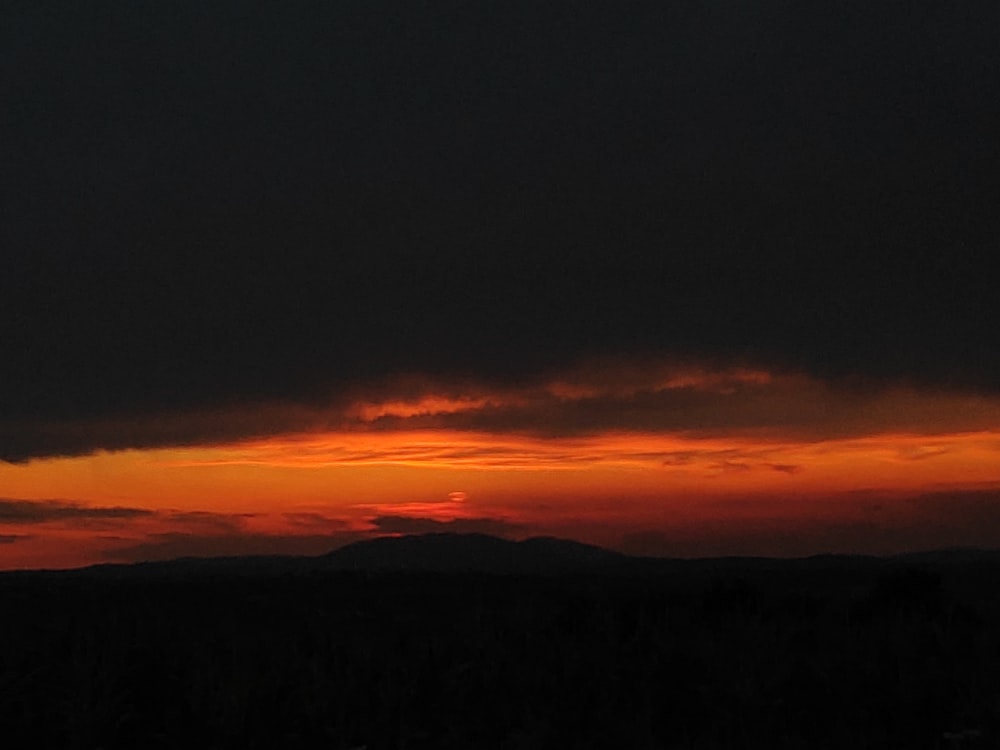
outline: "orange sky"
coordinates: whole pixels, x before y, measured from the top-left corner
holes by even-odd
[[[824,552],[891,552],[930,547],[1000,544],[1000,424],[1000,401],[976,395],[928,393],[910,388],[842,389],[806,377],[743,369],[713,371],[650,366],[581,368],[540,385],[502,392],[468,384],[394,383],[380,393],[360,394],[345,406],[309,410],[305,419],[276,420],[289,429],[248,439],[111,452],[0,465],[0,565],[4,567],[58,567],[189,554],[230,554],[261,551],[315,553],[372,534],[430,530],[479,530],[516,537],[553,533],[643,553],[684,555],[745,554],[797,555]]]

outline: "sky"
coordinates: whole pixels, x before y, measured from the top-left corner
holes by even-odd
[[[554,535],[661,556],[868,554],[1000,545],[1000,296],[990,265],[1000,240],[1000,6],[990,0],[831,3],[827,7],[775,0],[593,3],[481,2],[6,3],[0,14],[0,568],[63,567],[198,555],[320,552],[373,536],[434,531],[484,532],[512,538]]]

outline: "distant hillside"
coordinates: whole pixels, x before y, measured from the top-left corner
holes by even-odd
[[[598,547],[573,541],[548,537],[538,537],[516,542],[482,534],[434,533],[396,537],[385,537],[353,543],[332,552],[322,558],[326,568],[342,570],[394,570],[448,572],[529,573],[568,572],[607,566],[628,560],[627,556]]]
[[[37,576],[134,578],[141,577],[186,579],[220,577],[256,577],[319,572],[364,571],[518,574],[552,574],[590,572],[637,578],[652,576],[679,581],[694,581],[737,576],[748,580],[781,579],[789,582],[798,579],[843,581],[850,577],[860,584],[873,576],[908,567],[932,568],[959,578],[963,575],[1000,575],[1000,550],[956,549],[926,551],[882,557],[858,555],[820,555],[804,558],[731,557],[710,558],[667,558],[637,557],[570,540],[548,537],[536,537],[516,542],[485,534],[432,533],[391,537],[380,537],[352,543],[320,556],[262,555],[191,558],[132,563],[110,563],[62,571],[0,571],[0,578],[11,579]]]

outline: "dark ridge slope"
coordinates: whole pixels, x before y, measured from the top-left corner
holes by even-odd
[[[336,569],[369,569],[447,572],[537,573],[583,570],[611,565],[628,560],[626,556],[598,547],[572,541],[547,537],[539,537],[517,542],[481,534],[436,533],[396,537],[386,537],[353,543],[330,553],[323,558],[325,567]]]

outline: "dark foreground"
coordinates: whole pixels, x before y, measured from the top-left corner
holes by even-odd
[[[1000,564],[990,561],[832,561],[671,563],[636,571],[552,576],[373,572],[188,570],[170,575],[154,570],[136,576],[101,572],[0,574],[0,725],[4,747],[129,748],[707,748],[892,748],[997,747],[1000,710]]]

